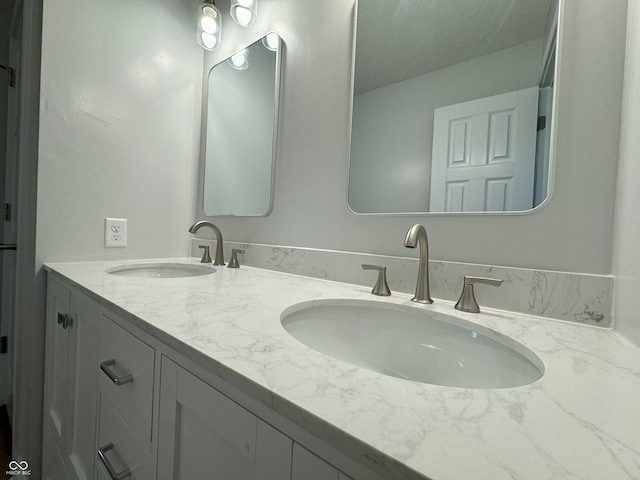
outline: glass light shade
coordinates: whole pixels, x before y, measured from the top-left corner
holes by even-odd
[[[214,34],[218,31],[218,23],[216,19],[209,16],[204,16],[201,18],[200,25],[202,30],[207,33]]]
[[[217,35],[208,33],[203,31],[199,31],[197,38],[199,45],[203,48],[207,50],[212,51],[218,48],[220,43]]]
[[[273,32],[272,32],[263,37],[262,42],[265,48],[269,50],[274,52],[278,50],[279,41],[279,37],[277,33]]]
[[[197,38],[198,44],[203,48],[210,51],[217,49],[220,45],[221,33],[221,13],[217,7],[210,1],[206,0],[200,5],[199,12]]]
[[[248,49],[245,49],[228,58],[228,62],[234,69],[239,70],[244,70],[248,68],[249,64],[248,59],[249,53]]]
[[[246,27],[254,24],[257,18],[257,0],[233,0],[231,4],[230,11],[231,16],[234,21],[241,26]]]

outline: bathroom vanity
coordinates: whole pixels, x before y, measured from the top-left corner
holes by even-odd
[[[480,315],[454,311],[452,302],[438,301],[428,306],[411,304],[410,295],[398,294],[383,298],[371,297],[370,288],[247,267],[232,270],[220,265],[205,275],[175,278],[114,275],[114,266],[148,264],[149,260],[48,264],[47,328],[43,466],[45,479],[125,478],[138,479],[206,478],[278,480],[335,480],[428,479],[437,480],[640,479],[640,418],[637,407],[640,400],[640,352],[614,331],[486,309]],[[491,332],[508,344],[515,341],[535,353],[545,374],[533,383],[512,388],[481,389],[440,386],[385,375],[345,363],[310,348],[289,334],[282,325],[283,314],[295,304],[330,301],[337,304],[375,301],[388,307],[450,315],[454,323],[477,325],[477,332]],[[192,258],[179,258],[159,262],[200,265]]]

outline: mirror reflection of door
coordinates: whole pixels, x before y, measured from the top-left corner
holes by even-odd
[[[348,183],[348,206],[357,214],[420,214],[427,213],[528,211],[544,202],[548,195],[554,162],[551,154],[555,71],[558,10],[558,0],[516,0],[505,7],[504,0],[438,0],[427,2],[406,2],[399,0],[358,0],[349,176]],[[445,195],[432,195],[432,172],[438,167],[432,165],[434,121],[435,109],[536,87],[540,98],[536,117],[546,117],[546,128],[541,128],[527,155],[535,157],[531,186],[515,189],[526,202],[513,199],[512,180],[506,182],[502,172],[485,178],[488,188],[479,187],[480,181],[467,182],[466,187],[461,184],[440,185],[438,189],[450,192],[449,207]],[[509,136],[516,123],[507,123],[507,117],[498,115],[492,119],[508,124],[494,126]],[[497,157],[490,161],[496,171],[500,162]],[[479,199],[469,205],[471,194]],[[510,142],[505,148],[516,148]],[[539,126],[536,118],[533,131]]]
[[[536,135],[538,104],[538,87],[525,89],[434,109],[433,145],[430,198],[430,210],[445,212],[521,211],[533,208]]]

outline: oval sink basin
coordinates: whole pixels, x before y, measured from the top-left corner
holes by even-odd
[[[317,351],[353,365],[386,375],[424,383],[444,386],[485,389],[510,388],[529,384],[542,377],[544,370],[543,362],[527,347],[495,331],[449,315],[410,307],[374,302],[339,303],[335,302],[295,304],[283,312],[281,322],[286,331],[298,340]]]
[[[199,276],[211,274],[216,271],[213,267],[206,265],[178,264],[169,263],[151,263],[147,264],[142,264],[124,265],[111,268],[104,270],[110,274],[129,277],[146,278],[179,278]]]

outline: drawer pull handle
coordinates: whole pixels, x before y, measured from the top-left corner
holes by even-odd
[[[102,447],[97,450],[98,455],[101,462],[107,471],[109,477],[113,480],[122,480],[127,477],[131,475],[130,469],[128,468],[120,472],[116,472],[112,465],[106,457],[106,452],[113,449],[114,447],[113,443],[108,443]]]
[[[111,359],[109,360],[103,361],[100,365],[101,370],[108,376],[113,383],[119,386],[132,382],[133,382],[133,375],[128,375],[119,377],[111,370],[111,366],[115,365],[115,359]]]

